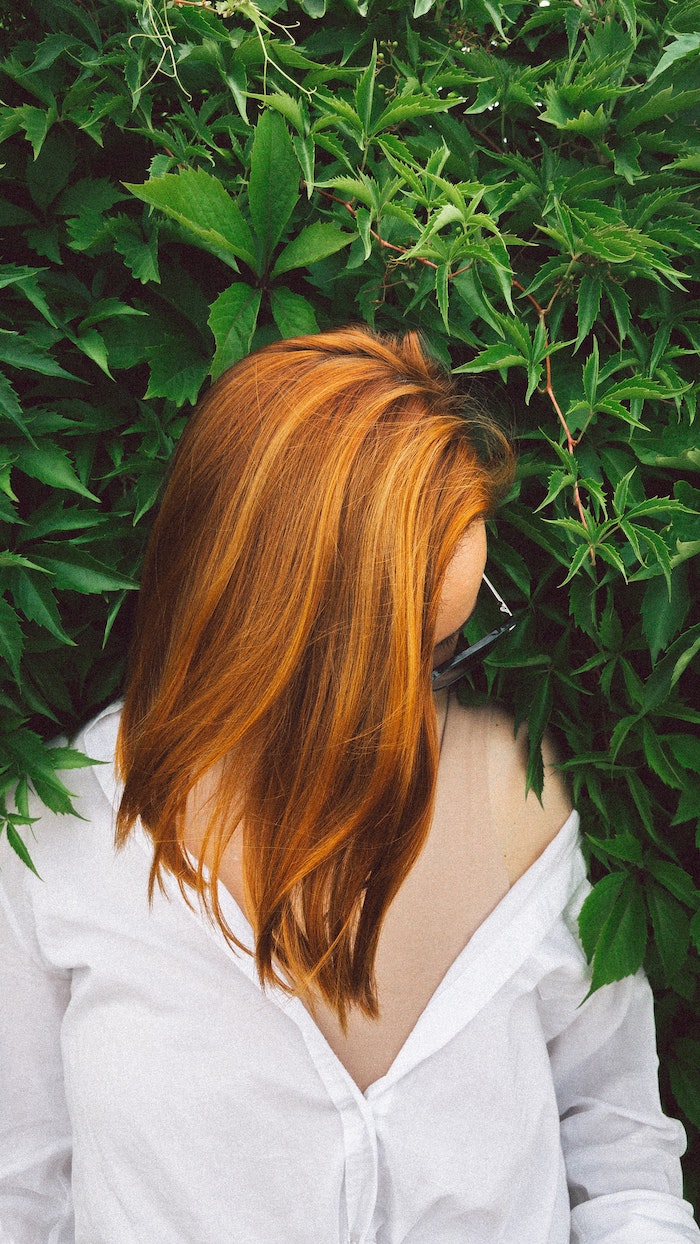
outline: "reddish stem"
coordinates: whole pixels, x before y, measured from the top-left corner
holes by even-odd
[[[358,211],[353,207],[351,202],[343,200],[329,192],[317,187],[318,192],[328,199],[341,205],[356,219]],[[379,233],[370,228],[370,235],[375,238],[381,246],[401,254],[406,254],[409,248],[402,247],[384,240]],[[448,279],[452,280],[457,276],[470,269],[473,265],[473,261],[449,275]],[[416,257],[416,261],[437,270],[438,265],[424,257]]]
[[[502,154],[504,149],[494,140],[489,135],[472,123],[469,129],[478,136],[481,140],[495,152],[498,154]]]
[[[548,354],[545,359],[545,368],[546,382],[544,390],[551,402],[566,436],[568,452],[573,456],[575,448],[575,443],[554,391],[552,381],[551,359]],[[513,279],[512,284],[526,296],[533,306],[545,331],[546,346],[549,344],[546,322],[546,318],[557,296],[558,290],[555,291],[546,307],[542,307],[536,299],[525,288],[518,280]],[[589,529],[579,492],[578,483],[574,483],[574,500],[582,525],[589,535]],[[595,550],[591,547],[591,560],[595,563]]]
[[[321,188],[317,188],[320,193],[332,201],[337,203],[346,208],[353,218],[357,218],[357,210],[353,207],[351,202],[344,200]],[[393,250],[398,253],[405,254],[409,248],[399,246],[391,243],[383,239],[379,233],[370,228],[370,234],[382,247]],[[418,258],[418,262],[437,270],[438,265],[424,258]]]

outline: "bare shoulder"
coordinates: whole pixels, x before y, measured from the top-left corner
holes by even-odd
[[[495,829],[500,842],[512,884],[528,869],[547,847],[571,814],[572,804],[562,775],[555,767],[559,759],[550,740],[543,740],[544,782],[541,800],[531,791],[525,796],[525,785],[527,761],[527,731],[524,726],[514,735],[513,721],[503,711],[491,709],[486,714],[488,767],[490,800]]]

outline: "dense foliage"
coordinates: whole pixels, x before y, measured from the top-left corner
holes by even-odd
[[[700,714],[690,698],[690,665],[700,645],[694,557],[700,549],[698,435],[700,100],[700,0],[445,0],[227,0],[215,5],[143,0],[40,0],[0,8],[0,219],[6,244],[0,274],[0,653],[4,659],[0,770],[9,840],[31,867],[27,783],[54,809],[71,807],[57,771],[83,762],[70,748],[48,749],[42,741],[71,730],[119,692],[134,589],[150,513],[173,445],[202,386],[258,343],[358,318],[385,330],[421,327],[439,356],[460,373],[490,373],[488,392],[516,427],[521,453],[518,483],[491,536],[493,575],[525,618],[465,691],[498,696],[531,729],[530,783],[541,782],[539,742],[546,727],[557,737],[579,810],[597,884],[581,915],[581,934],[599,985],[646,965],[657,993],[664,1096],[691,1133],[688,1194],[698,1199],[700,1092],[697,848],[700,843]]]

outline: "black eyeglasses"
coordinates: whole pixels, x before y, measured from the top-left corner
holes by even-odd
[[[489,629],[487,634],[470,644],[464,634],[467,623],[461,628],[460,637],[467,646],[460,649],[455,655],[432,670],[432,690],[437,691],[450,686],[462,676],[470,659],[476,654],[491,645],[502,636],[511,632],[518,625],[519,617],[514,615],[486,575],[482,575],[482,582],[488,590],[485,594],[481,588],[474,612],[468,621],[477,625],[482,619],[482,625],[487,626],[488,614],[506,615],[508,620]],[[495,603],[499,606],[496,612]]]

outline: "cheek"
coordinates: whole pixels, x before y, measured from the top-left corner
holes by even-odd
[[[461,627],[474,609],[486,561],[486,546],[485,533],[482,527],[467,537],[455,555],[448,569],[443,586],[436,630],[436,638],[438,642]]]

